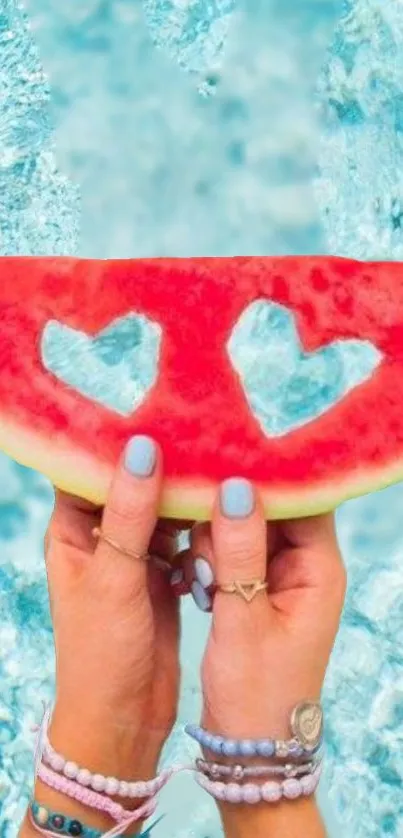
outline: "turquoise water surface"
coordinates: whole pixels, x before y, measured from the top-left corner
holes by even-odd
[[[26,0],[31,35],[15,0],[1,0],[0,11],[0,254],[75,253],[88,256],[197,255],[328,252],[365,258],[403,259],[403,3],[377,0],[277,2],[273,0],[167,2],[148,0]],[[328,676],[326,694],[328,761],[321,794],[331,837],[403,836],[403,731],[403,538],[400,527],[403,490],[398,487],[346,505],[338,512],[339,536],[349,570],[349,591],[342,625]],[[28,798],[32,776],[32,723],[40,717],[42,700],[52,697],[54,665],[42,542],[52,502],[52,490],[45,480],[2,457],[0,466],[0,838],[14,838]],[[300,388],[308,388],[311,409],[323,407],[367,375],[377,361],[370,346],[356,354],[333,353],[300,376],[293,325],[282,313],[262,313],[250,327],[240,325],[233,363],[244,362],[252,406],[277,432],[308,416]],[[160,811],[168,813],[155,832],[156,838],[217,838],[221,834],[213,804],[188,778],[180,776],[164,794]],[[198,667],[209,620],[185,602],[183,650],[184,679],[179,723],[167,747],[166,760],[181,761],[193,753],[182,732],[183,723],[199,718]],[[120,364],[123,351],[135,353],[118,371],[130,381],[129,398],[136,398],[138,384],[133,357],[142,358],[143,344],[124,346],[124,332],[91,362],[97,391],[103,368]],[[274,356],[278,353],[288,371],[297,367],[273,413],[273,396],[255,370],[265,331]],[[64,370],[55,328],[43,350]],[[88,349],[68,343],[73,358]]]

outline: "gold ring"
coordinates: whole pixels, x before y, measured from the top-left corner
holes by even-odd
[[[267,590],[268,586],[267,581],[258,580],[254,580],[243,582],[237,580],[231,583],[217,586],[218,590],[224,593],[235,594],[241,595],[246,602],[250,603],[259,592]]]
[[[96,527],[92,530],[92,534],[97,540],[102,540],[114,549],[124,555],[132,559],[143,561],[148,561],[150,557],[149,553],[141,554],[135,552],[127,548],[122,547],[118,542],[103,533],[101,529]]]

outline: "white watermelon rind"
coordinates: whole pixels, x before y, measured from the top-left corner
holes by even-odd
[[[45,476],[57,488],[98,505],[105,504],[114,470],[109,463],[103,462],[86,450],[71,445],[68,438],[56,434],[52,440],[13,420],[7,420],[4,415],[0,419],[0,450],[22,465],[36,470]],[[257,485],[267,520],[281,520],[313,516],[335,510],[343,502],[386,488],[403,480],[403,459],[395,460],[372,469],[366,466],[346,475],[343,481],[338,474],[336,479],[318,482],[314,484],[307,482],[298,490],[277,484],[270,488]],[[183,479],[165,479],[159,513],[161,517],[200,521],[210,520],[219,485],[214,482]]]

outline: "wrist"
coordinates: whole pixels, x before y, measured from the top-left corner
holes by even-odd
[[[140,725],[135,721],[130,725],[126,726],[113,715],[94,708],[90,713],[87,707],[81,714],[75,713],[58,703],[54,710],[48,732],[49,741],[54,750],[67,760],[75,763],[80,768],[88,769],[91,773],[128,781],[148,781],[156,776],[159,759],[163,744],[160,733],[148,731],[146,724]],[[110,816],[101,811],[96,810],[49,787],[38,778],[35,788],[35,800],[53,811],[78,820],[90,827],[104,831],[112,827]],[[145,800],[117,797],[111,798],[128,810],[136,810]],[[130,835],[141,830],[141,822],[130,827]]]
[[[134,717],[128,721],[124,721],[114,714],[103,709],[84,710],[80,713],[74,713],[60,704],[56,704],[49,729],[49,739],[53,748],[67,758],[92,772],[127,780],[148,779],[154,777],[164,742],[164,737],[160,731],[149,730],[146,719],[138,719]]]

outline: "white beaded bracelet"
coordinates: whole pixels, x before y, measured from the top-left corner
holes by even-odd
[[[109,797],[118,797],[138,799],[154,797],[166,784],[177,769],[165,769],[154,779],[147,781],[130,781],[120,780],[112,776],[106,777],[98,773],[92,773],[87,769],[81,767],[74,762],[66,759],[53,748],[49,741],[48,732],[51,716],[51,709],[49,705],[45,709],[41,725],[37,728],[38,732],[35,760],[35,774],[37,775],[42,760],[47,765],[54,771],[70,780],[74,780],[79,785],[85,788],[90,788],[99,793],[103,793]]]
[[[99,773],[92,773],[87,769],[81,767],[74,762],[67,760],[53,749],[46,737],[44,744],[43,759],[54,771],[60,774],[84,787],[88,787],[99,793],[103,793],[110,797],[114,796],[139,799],[155,796],[169,780],[172,774],[172,770],[166,768],[157,778],[147,781],[130,781],[120,780],[112,776],[106,777]]]
[[[304,796],[310,796],[315,793],[319,783],[321,774],[321,767],[319,766],[314,772],[299,779],[293,778],[286,779],[281,783],[270,781],[262,785],[247,783],[243,785],[231,782],[227,784],[210,780],[205,774],[196,774],[197,781],[202,788],[217,800],[235,804],[257,804],[262,802],[275,803],[284,798],[288,800],[294,800]]]

